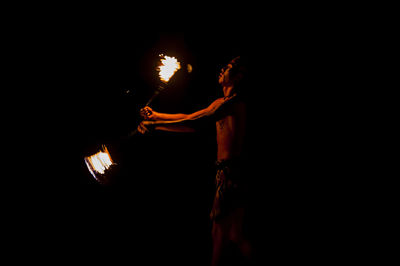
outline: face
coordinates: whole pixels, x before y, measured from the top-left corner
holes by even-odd
[[[228,85],[230,82],[229,76],[229,72],[232,68],[232,64],[229,63],[224,67],[221,69],[220,75],[219,73],[219,78],[218,80],[219,84],[224,85]]]

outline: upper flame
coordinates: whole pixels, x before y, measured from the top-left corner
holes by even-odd
[[[159,74],[160,78],[163,82],[167,83],[170,79],[175,73],[175,72],[181,68],[180,65],[180,64],[175,57],[163,56],[164,58],[161,59],[161,66],[159,66]]]
[[[113,162],[109,153],[106,147],[104,145],[103,147],[103,151],[99,151],[99,152],[89,157],[86,157],[85,160],[88,167],[93,176],[96,178],[94,171],[101,174],[104,174],[107,169],[113,164]]]

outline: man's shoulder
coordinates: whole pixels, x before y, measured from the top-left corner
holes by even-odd
[[[225,99],[224,97],[220,97],[216,99],[211,103],[213,104],[218,103],[222,103],[226,100]]]

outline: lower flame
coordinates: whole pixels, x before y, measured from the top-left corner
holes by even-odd
[[[89,157],[85,157],[85,161],[89,170],[93,176],[97,179],[96,174],[96,173],[103,174],[104,174],[106,170],[110,168],[111,165],[113,165],[113,162],[106,146],[103,146],[101,151]]]

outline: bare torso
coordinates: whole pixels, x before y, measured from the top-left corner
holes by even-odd
[[[242,152],[245,133],[246,123],[246,105],[242,102],[235,102],[225,110],[224,114],[221,114],[221,118],[218,119],[216,123],[217,143],[217,159],[220,160],[231,159],[240,156]]]

